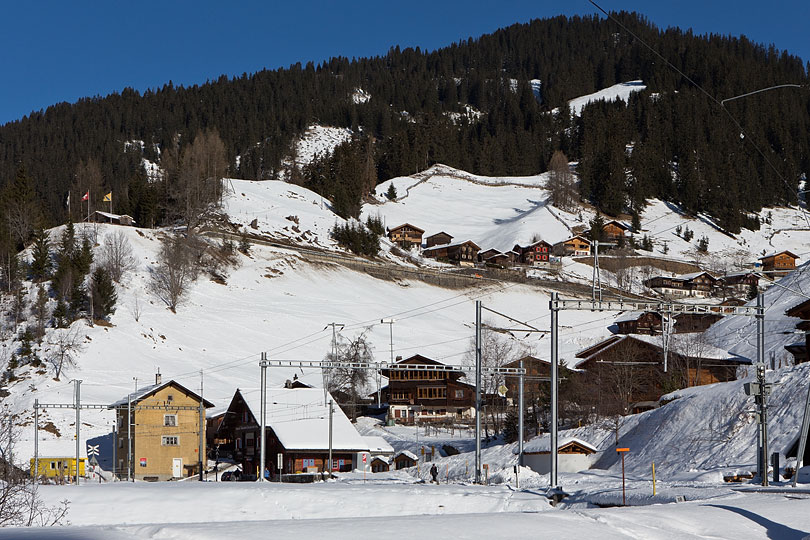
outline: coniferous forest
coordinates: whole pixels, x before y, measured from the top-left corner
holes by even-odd
[[[706,91],[702,92],[612,21],[594,17],[560,17],[519,24],[432,52],[394,47],[385,56],[352,60],[342,58],[213,81],[193,87],[164,86],[144,93],[125,88],[121,93],[55,105],[0,127],[0,201],[5,219],[0,220],[0,242],[6,253],[30,241],[38,227],[52,226],[67,219],[66,197],[71,192],[74,220],[79,220],[79,200],[88,188],[94,201],[113,191],[113,212],[131,214],[142,227],[169,223],[194,207],[180,188],[188,179],[186,165],[203,155],[216,154],[223,174],[248,179],[271,179],[284,170],[285,177],[330,198],[339,215],[357,215],[363,196],[381,180],[416,172],[438,162],[483,175],[522,175],[543,172],[556,149],[580,165],[580,197],[610,215],[641,212],[647,199],[656,197],[680,204],[687,212],[709,212],[729,231],[758,226],[748,213],[769,204],[794,203],[800,176],[810,170],[810,67],[797,57],[741,38],[693,35],[676,29],[660,30],[635,13],[619,13],[614,16]],[[299,171],[287,161],[294,140],[312,123],[351,128],[356,138]],[[620,82],[641,79],[648,87],[624,102],[590,104],[578,118],[569,112],[566,101]],[[717,100],[784,83],[802,84],[804,88],[773,90],[724,105],[745,130],[746,137],[711,96]],[[158,163],[167,171],[162,179],[148,178],[140,163],[143,157]],[[351,99],[357,88],[372,96],[367,102]],[[462,114],[468,105],[483,114],[477,118]],[[538,96],[529,85],[531,79],[542,81]]]

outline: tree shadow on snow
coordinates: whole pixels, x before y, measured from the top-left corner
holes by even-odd
[[[493,223],[497,225],[516,222],[533,213],[545,207],[548,203],[548,199],[541,201],[526,199],[530,206],[528,210],[520,208],[513,208],[516,214],[515,216],[508,218],[497,218],[493,219]]]
[[[705,506],[715,507],[737,513],[753,521],[766,529],[767,538],[774,540],[800,540],[806,537],[808,533],[790,527],[773,521],[753,512],[740,508],[715,504],[709,504]]]

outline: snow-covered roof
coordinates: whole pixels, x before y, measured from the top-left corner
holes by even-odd
[[[743,363],[749,363],[748,359],[729,352],[725,349],[711,345],[702,333],[683,333],[670,336],[669,350],[676,354],[696,358],[727,361]],[[653,336],[645,334],[627,334],[619,336],[611,336],[599,343],[577,352],[577,357],[582,359],[576,362],[574,367],[578,367],[588,360],[628,339],[646,343],[663,350],[663,336]],[[588,356],[579,356],[589,352]]]
[[[110,405],[110,408],[125,406],[129,403],[134,404],[150,395],[159,391],[168,386],[172,386],[176,387],[190,396],[198,400],[200,399],[200,396],[173,380],[160,383],[149,385],[138,389]],[[213,407],[215,404],[203,399],[205,408]]]
[[[134,222],[136,221],[130,216],[126,214],[121,215],[97,210],[95,213],[107,218],[112,219],[119,219],[122,217],[126,217],[130,218]]]
[[[702,271],[690,273],[688,274],[684,274],[672,277],[671,279],[679,281],[689,281],[698,277],[705,274],[714,279],[708,272]]]
[[[527,442],[524,446],[524,453],[533,453],[550,452],[550,438],[548,434],[544,434],[534,438]],[[572,443],[578,444],[594,453],[598,451],[596,447],[589,443],[575,437],[566,437],[558,439],[558,450]],[[518,453],[517,447],[513,452]]]
[[[642,311],[628,311],[616,318],[615,321],[616,323],[625,322],[629,322],[638,320],[646,312]]]
[[[417,455],[407,450],[399,450],[392,458],[392,460],[396,459],[398,456],[403,455],[415,461],[419,461]]]
[[[422,251],[425,252],[439,249],[443,249],[453,247],[457,247],[468,243],[474,245],[476,249],[480,250],[480,247],[474,242],[470,240],[466,240],[461,242],[444,244],[433,246],[429,248],[426,248]]]
[[[324,401],[324,390],[312,388],[268,388],[266,402],[267,406],[266,425],[272,429],[281,444],[288,450],[324,450],[329,448],[329,407],[323,403],[334,400],[328,392]],[[339,406],[335,404],[333,409],[332,432],[332,449],[344,451],[368,451],[368,444],[351,423]],[[261,408],[261,395],[258,389],[238,390],[254,417],[259,421]]]
[[[758,260],[774,257],[781,254],[787,254],[791,256],[796,259],[800,257],[788,250],[781,250],[783,251],[772,252],[764,255],[758,258]]]
[[[389,455],[394,453],[394,449],[383,437],[377,436],[362,436],[363,439],[367,445],[370,453],[376,455],[383,454],[387,454]]]

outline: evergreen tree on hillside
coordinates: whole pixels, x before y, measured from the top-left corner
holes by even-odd
[[[32,262],[30,268],[31,276],[34,281],[42,281],[48,279],[51,266],[51,260],[49,234],[44,228],[38,227],[34,232],[34,242],[32,252]]]
[[[114,313],[117,300],[117,295],[113,281],[108,271],[104,267],[100,266],[93,271],[91,282],[91,301],[93,304],[93,313],[96,318],[103,319]]]

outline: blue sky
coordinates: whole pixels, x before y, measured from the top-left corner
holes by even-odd
[[[127,3],[111,0],[65,2],[33,0],[29,2],[4,2],[0,18],[0,124],[58,102],[72,102],[84,96],[106,95],[130,86],[141,90],[158,87],[171,80],[176,84],[191,85],[226,75],[287,66],[295,62],[320,61],[332,56],[362,57],[383,54],[394,44],[434,49],[517,22],[563,14],[594,14],[597,10],[586,0],[483,1],[413,0],[406,2],[300,0],[296,2],[196,0],[145,0]],[[770,43],[810,61],[810,2],[802,0],[760,2],[719,0],[681,1],[600,0],[606,10],[638,11],[660,27],[675,26],[693,29],[696,33],[743,34],[756,42]]]

